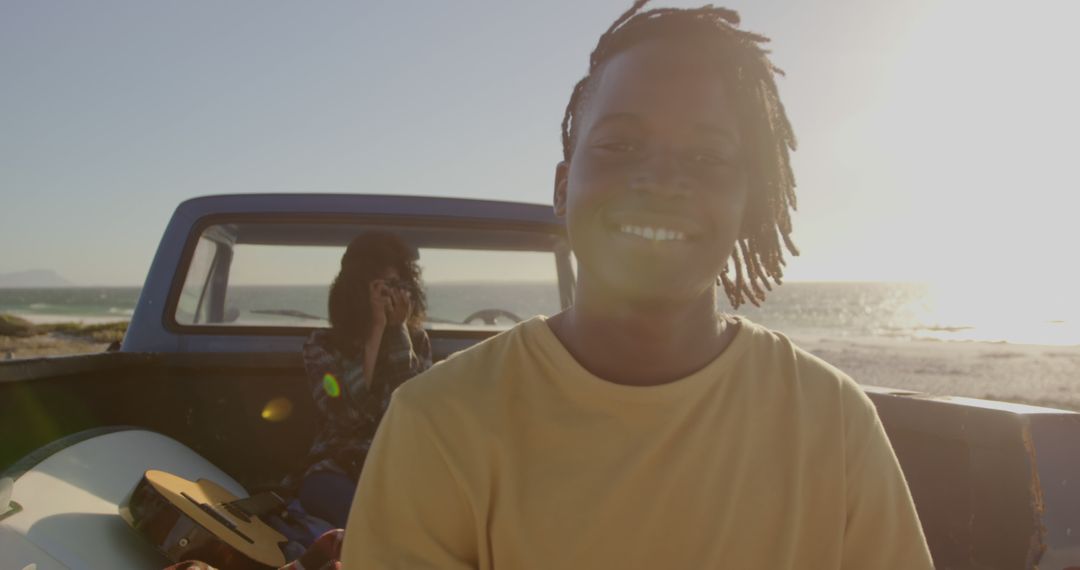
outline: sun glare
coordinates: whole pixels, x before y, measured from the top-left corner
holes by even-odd
[[[1075,345],[1080,339],[1080,309],[1065,287],[1041,288],[1033,284],[1013,283],[986,280],[969,282],[944,282],[929,285],[926,295],[910,311],[931,327],[922,336],[944,340],[1006,341],[1011,343],[1053,345]]]
[[[1069,53],[1080,53],[1080,42],[1070,28],[1080,14],[1080,3],[1034,3],[1024,7],[1025,19],[1018,20],[1015,11],[992,9],[978,2],[921,2],[918,23],[896,39],[876,70],[880,94],[860,133],[859,147],[845,146],[854,162],[871,171],[862,182],[875,181],[853,216],[872,221],[856,240],[865,245],[837,243],[848,253],[862,252],[860,270],[892,278],[933,282],[942,300],[940,310],[965,315],[966,320],[997,319],[1000,326],[1015,329],[1027,322],[1061,322],[1060,328],[1075,327],[1080,319],[1080,301],[1072,291],[1080,277],[1080,265],[1072,261],[1071,229],[1080,210],[1080,188],[1075,181],[1075,134],[1080,127],[1080,76],[1061,66]],[[808,249],[808,256],[826,256],[827,252]]]

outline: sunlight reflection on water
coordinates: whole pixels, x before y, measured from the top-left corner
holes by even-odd
[[[739,308],[738,313],[794,336],[862,336],[961,341],[1007,342],[1021,344],[1080,345],[1080,313],[1074,300],[1060,291],[1035,292],[1007,287],[982,287],[884,283],[790,283],[775,289],[762,308],[749,307]]]

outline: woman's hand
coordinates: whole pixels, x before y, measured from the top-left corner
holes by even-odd
[[[392,289],[388,286],[384,280],[377,279],[370,282],[369,287],[369,301],[371,306],[372,320],[372,328],[371,335],[377,338],[381,336],[387,324],[388,316],[390,312],[392,304]]]
[[[390,290],[390,308],[387,317],[389,326],[398,327],[405,323],[411,315],[412,311],[412,302],[410,293],[406,289],[394,288]]]

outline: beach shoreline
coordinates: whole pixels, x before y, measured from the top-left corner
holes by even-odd
[[[101,315],[83,315],[49,314],[15,311],[12,311],[4,313],[24,320],[36,325],[60,324],[71,323],[83,325],[94,325],[120,323],[125,323],[130,321],[130,315],[103,316]]]

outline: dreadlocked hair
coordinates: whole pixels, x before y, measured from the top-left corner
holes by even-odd
[[[630,9],[621,15],[600,38],[590,57],[588,74],[575,85],[562,122],[563,160],[570,161],[576,138],[575,126],[593,89],[602,66],[615,55],[645,40],[657,38],[705,38],[723,54],[719,62],[734,101],[743,142],[745,166],[750,196],[736,245],[717,278],[734,309],[748,301],[758,307],[772,287],[770,281],[781,285],[785,263],[783,248],[795,256],[800,254],[790,237],[792,231],[791,212],[797,209],[794,178],[788,152],[796,149],[796,139],[777,90],[775,76],[784,74],[782,70],[773,65],[762,45],[770,41],[767,37],[738,29],[740,19],[737,11],[708,5],[694,9],[665,8],[640,11],[649,0],[636,0]],[[728,265],[736,267],[734,281],[729,275]]]

